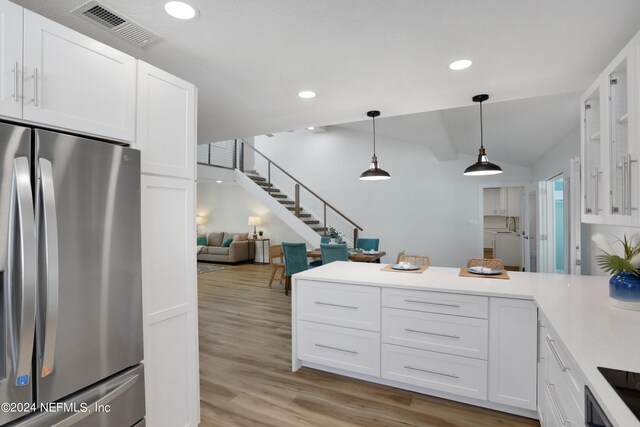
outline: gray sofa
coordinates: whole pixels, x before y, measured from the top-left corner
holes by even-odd
[[[252,259],[254,255],[253,240],[248,240],[248,233],[211,232],[207,234],[207,245],[202,247],[198,253],[197,258],[198,261],[218,262],[235,263]],[[222,247],[222,243],[231,236],[234,239],[228,247]]]

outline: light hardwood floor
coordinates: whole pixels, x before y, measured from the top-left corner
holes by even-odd
[[[222,270],[198,275],[201,391],[201,426],[272,426],[276,427],[299,426],[345,427],[350,426],[435,426],[439,427],[474,426],[539,426],[537,421],[339,376],[306,368],[292,374],[290,369],[291,349],[291,299],[283,294],[283,286],[274,281],[273,288],[267,287],[271,266],[246,264],[226,267]]]

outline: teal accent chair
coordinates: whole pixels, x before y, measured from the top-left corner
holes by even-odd
[[[367,251],[373,250],[378,251],[379,249],[379,240],[381,239],[373,238],[357,238],[356,241],[355,247]]]
[[[325,265],[335,261],[349,261],[348,249],[346,244],[320,244],[322,264]]]
[[[321,259],[317,259],[310,262],[310,265],[314,267],[321,266],[323,265],[323,260]],[[330,236],[321,236],[321,245],[324,244],[328,244],[330,241]]]
[[[285,295],[288,295],[291,288],[291,276],[299,272],[306,271],[314,266],[307,264],[307,251],[305,243],[293,243],[283,242],[282,244],[285,266]]]

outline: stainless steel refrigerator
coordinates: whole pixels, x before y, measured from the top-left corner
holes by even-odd
[[[114,144],[0,122],[0,426],[65,426],[120,427],[144,425],[144,372],[140,363],[143,358],[140,226],[140,152]]]

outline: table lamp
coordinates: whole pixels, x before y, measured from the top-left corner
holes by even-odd
[[[261,219],[261,217],[254,216],[250,216],[248,219],[248,225],[253,226],[254,226],[254,228],[253,239],[256,240],[257,238],[257,233],[256,226],[262,224]]]

